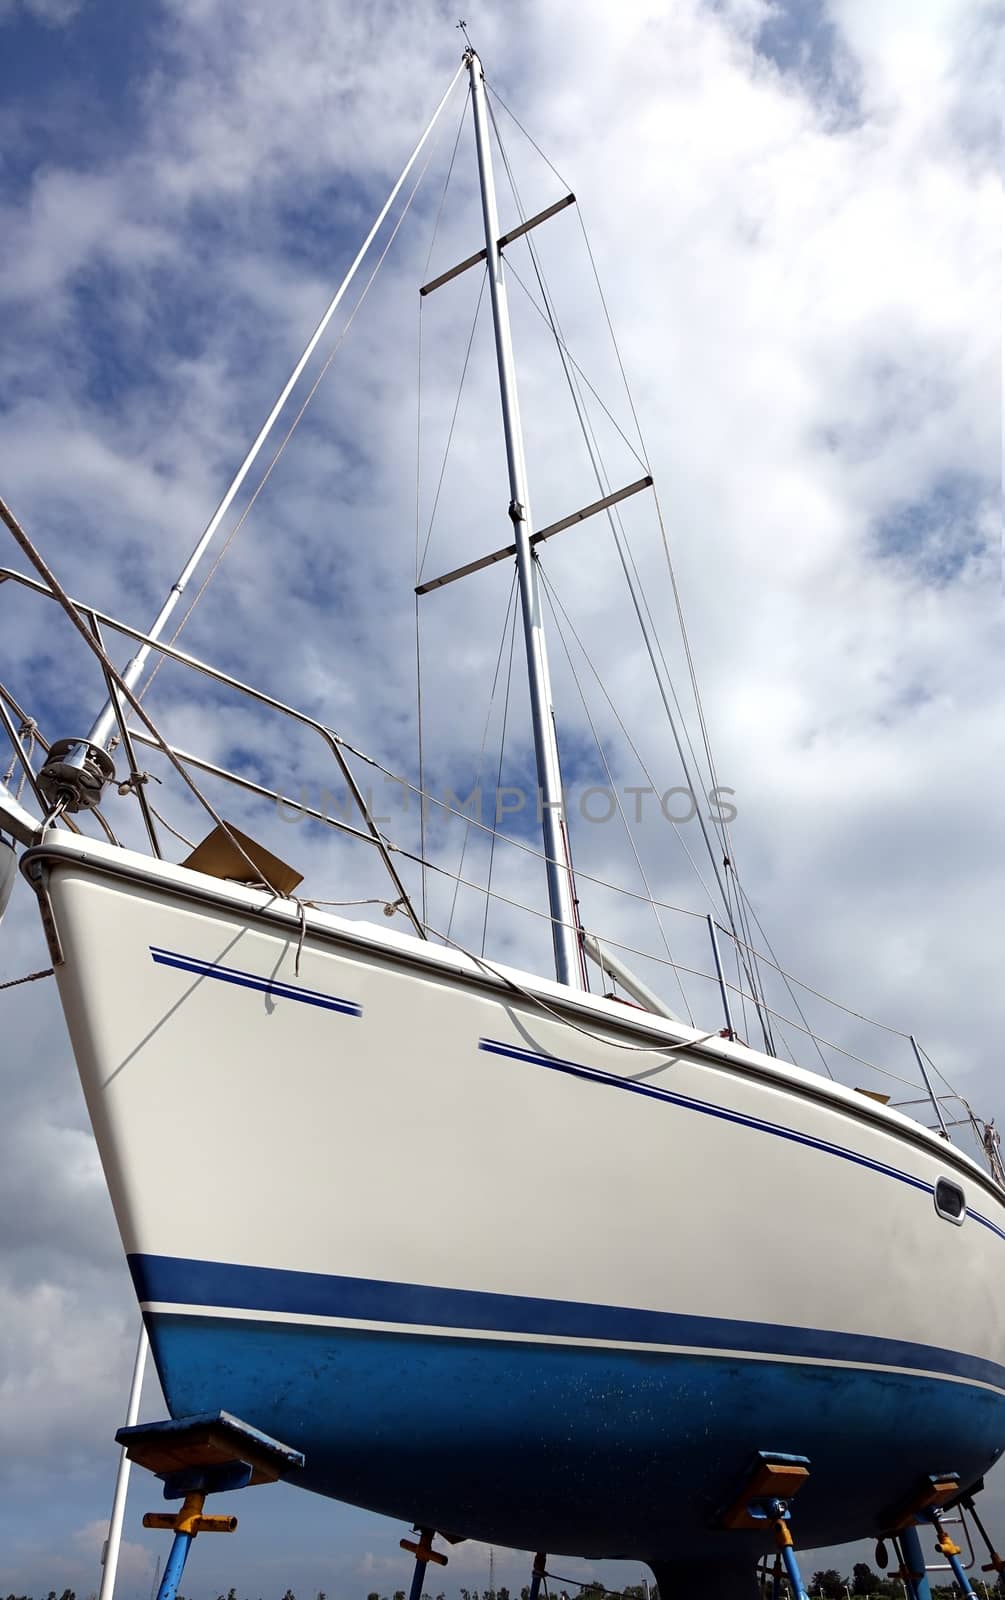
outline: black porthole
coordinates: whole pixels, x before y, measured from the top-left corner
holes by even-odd
[[[959,1225],[963,1222],[966,1209],[964,1193],[958,1184],[946,1179],[938,1179],[935,1190],[935,1207],[940,1216]]]

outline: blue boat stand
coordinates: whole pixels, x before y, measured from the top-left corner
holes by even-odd
[[[419,1538],[418,1542],[405,1539],[400,1539],[400,1547],[415,1555],[416,1559],[409,1594],[409,1600],[421,1600],[427,1565],[431,1563],[442,1566],[447,1566],[448,1557],[433,1548],[432,1541],[436,1536],[435,1530],[424,1528],[416,1528]]]
[[[545,1552],[537,1552],[534,1558],[529,1595],[529,1600],[539,1600],[541,1584],[546,1575],[547,1556]]]
[[[973,1508],[972,1495],[961,1495],[958,1473],[931,1474],[920,1481],[913,1492],[888,1518],[888,1532],[897,1546],[900,1556],[899,1576],[907,1589],[910,1600],[931,1600],[931,1591],[918,1531],[920,1525],[934,1527],[938,1551],[947,1558],[949,1568],[964,1600],[979,1600],[959,1558],[962,1551],[946,1531],[940,1514],[950,1505],[960,1504],[969,1508],[993,1558],[987,1570],[1001,1571],[1005,1565],[998,1556]]]
[[[237,1526],[236,1516],[205,1514],[206,1495],[277,1481],[303,1467],[305,1456],[223,1411],[120,1429],[115,1437],[132,1459],[162,1479],[165,1499],[183,1501],[176,1513],[150,1513],[143,1517],[143,1527],[172,1530],[174,1537],[156,1600],[175,1600],[194,1537],[203,1532],[233,1532]],[[973,1495],[983,1484],[961,1494],[958,1474],[946,1473],[925,1476],[906,1500],[883,1518],[883,1539],[892,1541],[899,1555],[899,1572],[911,1600],[932,1600],[918,1529],[922,1524],[934,1528],[939,1552],[945,1556],[964,1600],[978,1600],[959,1558],[961,1552],[947,1532],[940,1514],[957,1504],[971,1517],[991,1557],[981,1571],[1005,1574],[1005,1559],[997,1552],[974,1507]],[[772,1600],[782,1600],[784,1580],[793,1600],[810,1600],[798,1567],[790,1526],[792,1499],[810,1475],[806,1457],[758,1451],[735,1495],[716,1519],[724,1529],[772,1531],[776,1550],[772,1575]],[[447,1556],[433,1548],[434,1530],[417,1526],[418,1541],[401,1539],[401,1547],[416,1556],[409,1600],[421,1600],[427,1565],[447,1565]],[[546,1554],[535,1554],[528,1600],[538,1600],[546,1571]],[[461,1536],[443,1535],[452,1544],[462,1542]]]
[[[174,1600],[194,1538],[200,1533],[235,1531],[237,1516],[204,1514],[204,1505],[207,1494],[232,1491],[264,1482],[274,1482],[304,1465],[304,1456],[224,1411],[119,1429],[116,1438],[132,1460],[149,1469],[164,1482],[164,1499],[182,1499],[182,1508],[176,1513],[147,1513],[143,1519],[143,1527],[172,1530],[174,1537],[156,1600]]]
[[[968,1513],[986,1546],[990,1560],[981,1566],[981,1572],[994,1573],[1000,1578],[1005,1572],[1005,1559],[998,1552],[984,1526],[974,1504],[973,1493],[983,1488],[983,1479],[973,1491],[960,1497],[959,1503],[962,1511]]]
[[[776,1554],[773,1581],[773,1597],[780,1597],[782,1572],[787,1577],[794,1600],[810,1600],[801,1577],[790,1528],[791,1500],[809,1477],[809,1461],[806,1457],[762,1451],[756,1454],[735,1497],[719,1515],[718,1521],[724,1529],[751,1531],[770,1525],[775,1540]]]

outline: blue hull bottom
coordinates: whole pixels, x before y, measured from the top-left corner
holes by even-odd
[[[174,1416],[225,1408],[305,1453],[307,1465],[298,1481],[306,1488],[404,1521],[520,1549],[659,1562],[700,1555],[728,1565],[765,1547],[762,1537],[717,1531],[713,1521],[757,1449],[809,1456],[813,1473],[796,1504],[793,1525],[798,1545],[816,1547],[874,1534],[883,1511],[906,1494],[923,1472],[956,1471],[967,1486],[985,1473],[1005,1448],[1005,1395],[971,1384],[858,1368],[491,1339],[444,1337],[155,1312],[146,1316],[163,1387]]]

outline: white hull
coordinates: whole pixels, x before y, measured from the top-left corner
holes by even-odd
[[[808,1454],[825,1482],[830,1433],[810,1390],[785,1388],[820,1372],[829,1386],[817,1399],[839,1419],[845,1392],[852,1455],[887,1450],[900,1405],[932,1405],[925,1460],[888,1463],[871,1495],[928,1471],[957,1470],[974,1480],[1005,1447],[1005,1201],[977,1165],[910,1121],[857,1094],[718,1038],[681,1052],[694,1034],[678,1025],[516,973],[520,994],[466,958],[401,934],[310,912],[297,974],[297,907],[112,848],[55,835],[30,856],[59,940],[58,986],[112,1198],[172,1407],[234,1403],[219,1351],[242,1327],[323,1330],[337,1352],[340,1334],[423,1341],[423,1350],[498,1352],[512,1427],[526,1426],[512,1400],[517,1352],[625,1360],[704,1361],[778,1382],[777,1437],[745,1436],[739,1422],[732,1468],[721,1435],[707,1471],[694,1438],[686,1445],[707,1497],[726,1493],[754,1447]],[[358,1491],[343,1451],[342,1471],[306,1479],[313,1486],[411,1517],[397,1490],[379,1495],[380,1465],[359,1459]],[[651,1557],[659,1549],[641,1548],[631,1518],[603,1530],[594,1511],[589,1540],[569,1530],[564,1547]],[[805,1490],[822,1537],[869,1533],[884,1506],[817,1507]],[[544,1541],[533,1515],[461,1525],[462,1507],[447,1528],[532,1547]],[[933,1191],[941,1178],[963,1189],[968,1211],[961,1226],[937,1214]],[[869,1434],[873,1387],[887,1379],[904,1394]],[[265,1393],[240,1356],[245,1395]],[[498,1396],[473,1431],[499,1425]],[[646,1449],[667,1422],[646,1414]],[[199,1329],[206,1328],[204,1372],[198,1374]],[[946,1448],[968,1460],[937,1459],[943,1428]],[[339,1416],[331,1417],[331,1451],[339,1452]],[[694,1414],[718,1410],[711,1389]]]

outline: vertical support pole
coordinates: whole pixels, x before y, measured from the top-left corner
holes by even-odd
[[[420,1553],[416,1558],[409,1594],[409,1600],[421,1600],[427,1564]]]
[[[912,1033],[910,1040],[925,1086],[934,1107],[940,1127],[941,1135],[945,1140],[950,1141],[950,1135],[941,1105],[935,1093],[931,1079],[916,1039]]]
[[[431,1562],[445,1567],[448,1558],[433,1548],[434,1530],[426,1528],[418,1528],[419,1538],[418,1542],[405,1539],[400,1540],[400,1547],[414,1554],[416,1558],[409,1594],[409,1600],[421,1600],[427,1565]]]
[[[793,1547],[789,1544],[783,1547],[781,1554],[782,1561],[793,1593],[794,1600],[810,1600],[805,1587],[804,1587]]]
[[[1005,1559],[998,1552],[977,1511],[972,1495],[968,1495],[963,1498],[961,1503],[964,1510],[969,1513],[987,1549],[990,1559],[989,1563],[982,1566],[981,1570],[985,1572],[993,1572],[998,1575],[1005,1573]]]
[[[901,1530],[899,1540],[903,1556],[903,1565],[908,1574],[907,1581],[910,1585],[911,1600],[932,1600],[931,1590],[928,1579],[925,1560],[917,1528],[913,1523]]]
[[[122,1446],[117,1473],[108,1536],[104,1549],[102,1575],[98,1600],[112,1600],[114,1592],[131,1463],[126,1448]],[[145,1325],[141,1322],[133,1368],[125,1427],[133,1427],[137,1422],[147,1355],[149,1347]]]
[[[158,1592],[157,1600],[176,1600],[177,1592],[191,1546],[195,1535],[183,1532],[176,1532]]]
[[[730,1040],[736,1037],[732,1021],[728,992],[723,969],[717,937],[714,918],[712,914],[708,914],[706,918],[711,941],[715,965],[722,1001],[726,1025]]]
[[[529,1600],[538,1600],[541,1584],[546,1572],[547,1555],[543,1552],[537,1552],[534,1559],[529,1594]],[[648,1585],[646,1584],[646,1590],[648,1593]]]
[[[537,562],[531,543],[533,531],[505,278],[498,244],[499,228],[482,65],[472,49],[465,58],[469,71],[482,204],[488,278],[492,309],[510,491],[510,517],[512,522],[527,656],[532,718],[556,972],[559,982],[575,989],[587,988],[564,806]]]
[[[927,1507],[923,1514],[936,1531],[938,1549],[946,1558],[964,1600],[979,1600],[959,1558],[961,1550],[944,1530],[937,1509]]]

